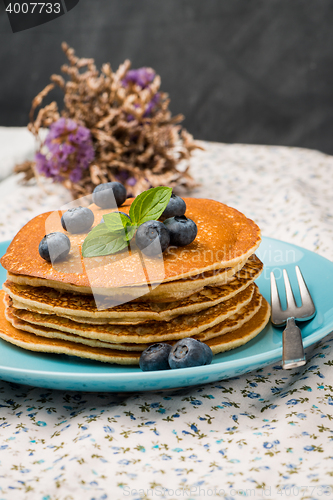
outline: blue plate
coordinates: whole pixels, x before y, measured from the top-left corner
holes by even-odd
[[[282,356],[282,330],[274,328],[269,324],[257,337],[242,347],[214,356],[212,365],[167,371],[143,372],[138,367],[124,367],[86,360],[65,355],[35,353],[12,345],[0,339],[0,377],[6,381],[62,390],[87,391],[127,392],[170,389],[207,383],[243,374],[280,360]],[[270,301],[270,271],[274,270],[279,286],[283,267],[287,269],[294,290],[298,290],[294,267],[297,263],[301,269],[316,306],[317,314],[313,320],[302,325],[302,331],[305,348],[323,338],[333,330],[333,263],[312,252],[290,244],[269,238],[264,238],[257,255],[265,264],[264,270],[257,282],[261,292],[266,299]],[[2,242],[0,246],[0,255],[5,253],[8,242]],[[1,283],[5,280],[6,272],[0,265],[0,275]],[[300,297],[295,294],[297,302]]]

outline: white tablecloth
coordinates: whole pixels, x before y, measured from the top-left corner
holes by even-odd
[[[299,369],[284,372],[278,364],[236,378],[202,386],[175,391],[131,394],[86,393],[62,392],[0,382],[0,500],[33,498],[39,500],[192,498],[260,498],[273,499],[289,497],[303,499],[333,498],[333,390],[332,386],[333,338],[332,334],[307,350],[308,363]],[[205,151],[196,153],[192,161],[192,173],[201,183],[194,196],[214,198],[238,209],[257,222],[265,235],[297,244],[333,260],[333,158],[315,151],[283,147],[217,144],[204,142]],[[0,183],[1,240],[12,238],[23,224],[39,213],[57,208],[71,198],[65,189],[58,185],[36,186],[19,186],[18,177],[8,176],[8,166],[1,175],[6,178]],[[13,131],[11,143],[26,135],[21,131]],[[0,144],[7,139],[0,130]]]

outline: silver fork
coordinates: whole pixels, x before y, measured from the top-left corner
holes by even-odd
[[[302,303],[301,307],[297,307],[286,269],[283,269],[283,273],[287,303],[287,308],[282,310],[280,299],[276,283],[275,277],[273,272],[270,273],[271,281],[271,299],[272,315],[271,320],[274,325],[280,327],[286,325],[283,335],[283,346],[282,369],[290,369],[304,365],[306,362],[303,345],[301,332],[295,322],[296,318],[299,321],[306,321],[312,319],[316,313],[316,309],[304,279],[298,266],[295,267]]]

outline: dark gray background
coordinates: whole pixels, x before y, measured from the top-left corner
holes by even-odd
[[[186,118],[184,125],[196,138],[214,141],[288,145],[314,148],[333,154],[333,0],[83,0],[69,13],[51,22],[13,35],[1,0],[0,1],[0,125],[15,126],[26,126],[32,98],[47,84],[52,73],[58,73],[66,59],[59,45],[64,40],[74,47],[79,57],[94,57],[99,68],[107,60],[115,70],[126,57],[132,60],[132,67],[151,66],[162,76],[162,90],[170,93],[172,113],[183,113]]]

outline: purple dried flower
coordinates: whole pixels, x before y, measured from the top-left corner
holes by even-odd
[[[137,182],[135,178],[133,177],[129,177],[127,181],[127,185],[131,186],[133,187],[136,183]]]
[[[49,132],[45,140],[44,144],[48,151],[44,154],[40,152],[36,153],[35,158],[37,171],[47,177],[51,177],[56,181],[63,181],[67,176],[73,182],[78,182],[82,176],[83,170],[87,169],[89,165],[95,156],[90,130],[85,127],[79,125],[72,119],[61,118],[50,126]]]
[[[146,108],[145,112],[143,116],[145,117],[149,117],[151,114],[156,105],[159,103],[160,99],[160,94],[158,93],[156,93],[146,107]]]
[[[130,176],[129,172],[124,170],[118,172],[117,176],[116,176],[119,181],[120,182],[124,184],[125,184],[126,182],[127,186],[131,186],[133,187],[136,183],[137,182],[135,178],[132,176]]]
[[[125,86],[126,86],[130,83],[139,85],[142,89],[148,87],[150,83],[154,80],[155,76],[155,71],[151,68],[145,67],[137,69],[129,70],[122,81]]]
[[[122,81],[123,85],[126,87],[130,84],[134,84],[138,85],[143,89],[149,87],[149,84],[153,82],[156,74],[152,68],[143,67],[138,69],[129,70]],[[145,111],[143,115],[144,118],[151,116],[153,110],[160,100],[160,94],[156,93],[151,100],[147,105]],[[134,116],[132,114],[128,114],[127,121],[131,121],[134,120]],[[134,107],[138,107],[138,104],[134,104]]]

